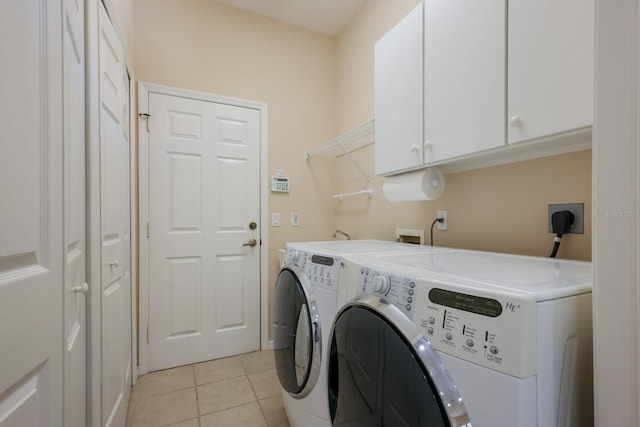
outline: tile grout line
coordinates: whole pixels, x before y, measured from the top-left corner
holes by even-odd
[[[189,389],[193,387],[196,400],[196,412],[197,426],[202,427],[202,423],[201,416],[205,416],[211,414],[242,406],[253,402],[257,403],[264,423],[269,426],[265,411],[257,394],[256,389],[249,376],[258,374],[274,369],[270,367],[262,369],[258,369],[249,373],[248,368],[254,369],[258,367],[264,367],[262,361],[258,359],[258,363],[252,363],[252,361],[244,361],[242,355],[238,355],[243,374],[236,377],[225,378],[217,381],[212,381],[199,385],[196,370],[196,363],[189,365],[191,371],[192,381],[192,385],[188,387],[184,387],[162,393],[144,396],[140,400],[140,396],[136,396],[131,409],[132,411],[131,426],[138,411],[137,407],[141,400],[155,399],[168,394]],[[248,382],[254,398],[253,401],[212,412],[205,414],[200,414],[200,405],[199,386],[205,386],[220,381],[243,377]],[[193,418],[188,418],[178,422],[183,422],[193,420]],[[135,385],[139,386],[141,382]],[[272,397],[268,396],[265,399]]]
[[[132,405],[133,407],[131,416],[129,418],[129,413],[127,413],[127,416],[126,427],[132,427],[133,425],[135,415],[135,411],[137,406],[137,400],[133,400],[135,401],[129,403],[130,407]]]
[[[254,386],[249,377],[248,373],[246,376],[250,386],[253,392],[256,399],[256,402],[262,415],[264,421],[267,426],[268,427],[269,427],[269,423],[266,416],[255,389]]]
[[[241,357],[239,358],[242,367],[245,372],[246,379],[247,379],[256,399],[257,400],[255,400],[262,415],[264,421],[267,426],[268,427],[268,421],[259,399],[257,395],[257,393],[249,377],[249,373]]]
[[[199,402],[199,396],[197,379],[196,374],[195,364],[192,365],[193,374],[193,378],[195,391],[196,399],[196,409],[197,421],[198,427],[201,427],[200,413]]]

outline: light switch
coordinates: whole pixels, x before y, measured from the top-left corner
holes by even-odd
[[[278,212],[273,212],[272,215],[272,227],[276,227],[280,226],[280,213]]]

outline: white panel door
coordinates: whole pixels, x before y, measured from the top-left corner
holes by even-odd
[[[86,255],[85,206],[85,128],[84,99],[85,95],[84,24],[84,0],[63,0],[63,49],[64,65],[63,69],[64,159],[64,305],[64,427],[80,427],[86,425],[86,355],[86,295],[89,289],[86,280],[85,259]]]
[[[2,133],[0,144],[0,296],[0,427],[40,426],[58,427],[63,425],[63,380],[62,376],[63,358],[63,222],[62,59],[61,2],[56,0],[3,0],[0,4],[0,126]]]
[[[257,350],[260,346],[260,261],[259,196],[260,114],[258,110],[154,93],[149,93],[149,217],[150,221],[149,304],[149,370],[155,370]],[[255,247],[247,244],[255,240]]]
[[[104,7],[100,5],[100,16],[99,67],[100,71],[100,134],[101,196],[101,241],[102,279],[101,288],[102,362],[102,424],[106,426],[124,426],[131,384],[131,329],[130,302],[131,288],[130,265],[129,162],[128,97],[128,78],[125,71],[122,45]]]
[[[506,71],[505,66],[506,0],[488,0],[480,2],[472,2],[465,0],[431,0],[425,2],[425,157],[427,164],[506,145],[505,102]]]

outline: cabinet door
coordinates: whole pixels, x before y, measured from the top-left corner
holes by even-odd
[[[594,47],[594,0],[564,0],[560,2],[551,0],[509,0],[508,91],[508,142],[513,143],[547,136],[592,125],[593,121]]]
[[[488,0],[480,2],[470,2],[466,0],[426,0],[425,8],[425,162],[430,163],[478,152],[504,145],[506,140],[505,129],[505,62],[506,0]]]
[[[377,175],[384,175],[421,166],[424,162],[423,157],[423,7],[421,3],[382,38],[375,44],[375,125],[376,129],[375,160],[375,171]]]

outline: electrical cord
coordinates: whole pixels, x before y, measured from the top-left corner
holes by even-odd
[[[551,217],[552,229],[553,233],[557,233],[554,239],[554,246],[550,257],[555,258],[557,254],[562,236],[570,231],[571,226],[575,220],[575,217],[572,212],[564,210],[566,211],[558,211],[553,213]]]
[[[430,236],[431,240],[430,242],[432,247],[433,245],[433,228],[436,223],[441,223],[445,220],[442,218],[438,218],[434,220],[431,225]]]

